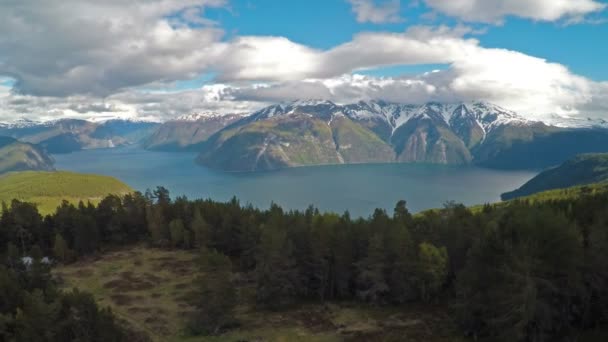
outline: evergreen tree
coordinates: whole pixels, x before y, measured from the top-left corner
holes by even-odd
[[[358,274],[357,277],[357,297],[365,301],[373,303],[382,303],[390,290],[385,277],[386,266],[386,261],[382,236],[379,234],[374,234],[369,243],[366,256],[364,259],[357,263]]]
[[[295,299],[299,289],[298,276],[295,260],[293,256],[293,246],[285,231],[277,226],[272,225],[262,228],[261,243],[260,241],[259,250],[256,267],[256,295],[258,303],[272,309],[276,309],[289,304]]]
[[[222,254],[214,250],[202,249],[199,261],[199,266],[201,275],[195,279],[195,284],[196,292],[194,300],[195,311],[190,319],[188,326],[189,330],[194,334],[216,335],[235,323],[234,310],[236,306],[236,290],[231,280],[232,276],[232,266],[229,258]]]
[[[201,248],[207,248],[212,246],[211,239],[211,232],[209,226],[202,216],[200,210],[194,210],[194,216],[191,225],[191,229],[194,234],[194,243],[196,247]]]
[[[61,235],[60,233],[56,233],[53,248],[54,255],[56,259],[62,262],[68,262],[70,258],[70,251],[65,240]]]
[[[169,225],[170,236],[171,242],[173,247],[177,247],[183,245],[184,239],[184,225],[182,220],[180,219],[176,219],[172,221],[171,221]]]
[[[429,302],[434,296],[438,294],[446,280],[448,271],[448,256],[447,251],[444,247],[438,248],[429,243],[422,243],[419,245],[417,269],[415,278],[418,290],[422,299],[426,302]]]

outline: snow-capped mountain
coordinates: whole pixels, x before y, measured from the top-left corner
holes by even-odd
[[[42,125],[47,124],[39,121],[35,121],[28,119],[24,118],[20,118],[14,121],[4,122],[0,122],[0,128],[11,129],[16,129],[25,128]]]
[[[542,118],[542,121],[548,124],[559,127],[570,128],[608,128],[608,121],[604,119],[598,118],[568,116],[553,114]]]
[[[426,119],[444,123],[450,127],[461,125],[465,121],[470,121],[470,123],[479,127],[485,135],[495,128],[504,125],[526,125],[535,123],[514,112],[493,104],[485,102],[480,102],[445,104],[432,102],[421,105],[391,103],[382,101],[362,101],[352,104],[341,105],[325,100],[299,100],[289,103],[281,103],[264,108],[252,114],[250,120],[256,121],[268,119],[278,116],[301,114],[310,115],[331,120],[331,116],[344,115],[356,121],[373,121],[380,122],[388,126],[392,135],[400,127],[414,119],[419,120]]]
[[[198,161],[207,166],[234,171],[257,170],[316,164],[387,162],[406,162],[452,164],[476,164],[501,168],[544,167],[554,165],[578,153],[608,151],[608,130],[585,130],[552,126],[542,122],[529,119],[515,112],[487,102],[403,104],[380,101],[364,101],[348,104],[339,104],[325,100],[301,100],[265,107],[217,132],[203,146]]]
[[[214,118],[222,116],[221,114],[214,112],[201,112],[197,113],[194,113],[186,114],[179,116],[175,119],[170,121],[183,121],[194,122],[200,120],[211,118]]]

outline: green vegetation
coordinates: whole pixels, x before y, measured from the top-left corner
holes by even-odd
[[[22,143],[10,138],[0,137],[0,174],[12,171],[37,170],[53,170],[53,159],[49,156],[40,148],[32,144]]]
[[[605,340],[608,317],[608,190],[599,186],[573,197],[515,200],[473,211],[457,203],[413,216],[408,212],[405,201],[399,201],[391,215],[378,208],[368,219],[352,219],[349,214],[321,213],[312,206],[304,211],[286,211],[274,204],[266,211],[242,205],[235,199],[225,203],[203,200],[172,199],[163,187],[148,192],[106,197],[96,206],[63,202],[56,212],[43,218],[34,205],[16,200],[4,207],[0,220],[0,261],[9,274],[19,262],[17,255],[32,255],[37,262],[46,254],[64,263],[54,271],[66,288],[76,287],[89,292],[133,330],[157,340],[214,341],[254,340],[351,341],[371,340],[392,341],[548,341]],[[9,341],[16,331],[37,332],[32,325],[17,325],[27,302],[0,308]],[[51,327],[55,316],[37,314],[38,326]],[[0,291],[3,303],[10,298],[10,291]],[[36,305],[44,313],[45,305]]]
[[[544,171],[515,191],[509,192],[502,195],[503,200],[506,200],[528,195],[547,190],[566,188],[578,185],[583,185],[608,181],[608,154],[583,154],[568,161],[557,167]]]
[[[342,157],[345,163],[360,163],[383,162],[394,160],[395,158],[392,148],[373,132],[361,125],[360,125],[345,117],[335,117],[331,123],[333,137],[338,151]]]
[[[190,317],[196,310],[190,297],[197,292],[197,286],[206,284],[197,281],[198,254],[193,251],[171,250],[134,246],[106,253],[96,258],[88,258],[75,263],[57,267],[54,272],[66,290],[74,287],[93,294],[100,306],[108,306],[119,319],[124,320],[135,330],[145,332],[155,341],[229,342],[242,340],[334,342],[348,340],[356,341],[367,338],[398,342],[403,336],[408,336],[412,341],[451,342],[460,341],[458,330],[444,307],[432,304],[428,306],[412,305],[404,308],[388,307],[375,307],[349,302],[320,304],[303,303],[278,311],[269,311],[256,306],[255,288],[238,280],[234,318],[238,324],[233,324],[230,330],[218,336],[189,336]],[[221,286],[208,288],[212,291],[225,288]],[[246,275],[232,275],[237,279]]]
[[[108,194],[115,194],[122,195],[133,191],[129,186],[112,177],[68,172],[46,172],[24,171],[26,172],[10,173],[0,177],[0,201],[9,202],[14,199],[35,203],[43,214],[52,213],[64,200],[75,203],[81,201],[97,203]]]
[[[0,267],[0,293],[2,297],[0,304],[0,341],[51,341],[55,342],[70,341],[88,341],[95,342],[116,341],[148,341],[147,336],[133,333],[119,322],[110,309],[100,309],[92,295],[75,290],[62,292],[57,287],[51,276],[49,265],[42,257],[40,248],[33,248],[30,255],[32,259],[31,263],[26,264],[22,262],[14,245],[9,244],[7,253]]]
[[[238,127],[231,127],[216,134],[205,144],[198,161],[204,165],[229,171],[246,171],[269,170],[295,166],[329,164],[336,164],[341,163],[332,135],[331,129],[327,123],[321,120],[304,115],[303,116],[278,118],[274,120],[257,121]]]

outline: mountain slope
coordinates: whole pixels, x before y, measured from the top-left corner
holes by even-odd
[[[502,194],[502,199],[506,200],[529,195],[543,191],[601,182],[608,181],[608,154],[584,154],[567,161],[560,166],[544,171],[529,181],[517,190]]]
[[[362,102],[346,105],[339,105],[329,101],[307,100],[269,106],[224,128],[209,138],[208,142],[201,145],[201,152],[198,161],[204,165],[225,170],[237,171],[265,170],[293,166],[344,163],[393,162],[454,164],[468,164],[475,161],[473,149],[483,144],[487,136],[501,136],[503,127],[526,127],[534,124],[514,113],[493,105],[483,103],[461,104],[448,104],[430,103],[423,105],[407,105],[376,101]]]
[[[454,132],[446,121],[442,113],[431,105],[420,107],[409,120],[395,130],[391,138],[391,142],[396,152],[398,161],[403,162],[416,162],[446,164],[467,164],[473,159],[465,144]]]
[[[561,128],[549,126],[538,123],[531,126],[523,127],[508,127],[497,130],[498,134],[489,136],[484,144],[473,150],[476,164],[487,167],[506,169],[541,169],[557,165],[582,153],[597,153],[608,152],[608,130],[604,129],[570,128]]]
[[[0,174],[2,173],[14,171],[37,170],[53,170],[53,159],[41,148],[35,145],[20,142],[12,138],[6,137],[0,137]]]
[[[268,170],[294,166],[320,164],[333,164],[340,163],[340,158],[337,152],[331,129],[327,123],[317,118],[304,115],[291,116],[247,123],[218,132],[204,144],[204,149],[198,159],[200,163],[211,167],[229,171],[247,171]]]
[[[205,114],[206,115],[191,116],[183,117],[173,121],[166,122],[156,128],[144,141],[144,147],[149,150],[170,151],[195,151],[200,148],[200,144],[207,140],[210,136],[227,126],[242,118],[242,116],[231,114],[227,115]]]

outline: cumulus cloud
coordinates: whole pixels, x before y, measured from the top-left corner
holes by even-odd
[[[365,32],[357,34],[348,42],[323,50],[296,43],[284,37],[256,36],[238,36],[229,41],[223,40],[222,30],[201,17],[206,7],[226,5],[224,0],[157,0],[137,1],[49,0],[49,5],[43,7],[35,0],[7,0],[0,3],[0,30],[7,33],[0,36],[0,119],[28,116],[32,118],[91,117],[139,117],[168,119],[187,113],[203,111],[248,112],[273,102],[309,98],[320,98],[343,102],[376,99],[407,103],[422,103],[430,100],[448,102],[467,100],[486,100],[526,113],[539,114],[556,113],[605,116],[608,111],[608,83],[594,81],[573,73],[563,65],[511,50],[484,47],[472,36],[476,33],[468,26],[440,27],[413,26],[404,32]],[[356,75],[362,71],[387,66],[441,64],[444,69],[419,75],[386,78]],[[201,88],[181,91],[144,91],[142,85],[160,88],[175,81],[198,78],[203,72],[216,74],[215,82]],[[565,4],[560,13],[545,18],[558,18],[580,14]],[[502,14],[485,16],[494,20],[501,18]],[[585,2],[595,4],[592,0],[574,0],[570,3]],[[475,1],[469,1],[470,6],[483,6]],[[546,3],[537,0],[524,3]],[[454,4],[466,2],[454,0]]]
[[[188,26],[184,20],[196,20],[194,13],[200,13],[205,7],[225,5],[225,0],[155,0],[141,1],[49,0],[43,4],[35,0],[7,0],[0,2],[0,58],[0,73],[17,79],[16,89],[24,93],[40,95],[64,96],[76,93],[83,94],[108,95],[121,89],[157,81],[171,81],[195,77],[203,69],[207,68],[219,48],[216,44],[223,34],[222,30],[214,27],[202,26],[199,20]],[[181,18],[181,25],[175,25],[176,18]]]
[[[399,14],[400,10],[400,0],[382,0],[379,2],[376,0],[346,0],[351,4],[353,13],[355,13],[357,21],[361,23],[369,22],[377,24],[386,23],[394,23],[403,21]]]
[[[586,15],[604,10],[607,5],[595,0],[448,0],[424,0],[427,5],[437,11],[450,16],[459,18],[463,20],[473,22],[496,23],[501,23],[505,17],[514,16],[541,21],[556,21],[561,19],[565,19],[570,22],[580,21]]]

